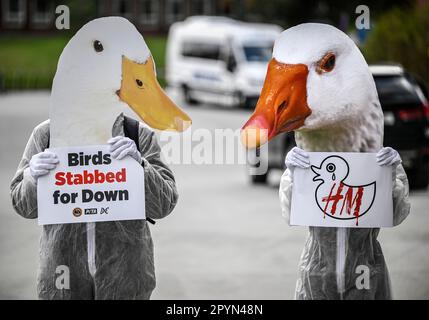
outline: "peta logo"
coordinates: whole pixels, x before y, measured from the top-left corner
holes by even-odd
[[[330,218],[344,220],[356,219],[356,226],[358,226],[358,219],[369,212],[374,202],[376,193],[376,181],[371,181],[364,185],[351,185],[347,183],[347,179],[350,169],[349,165],[344,158],[335,155],[327,157],[321,162],[319,167],[312,165],[311,169],[315,174],[313,181],[319,183],[315,191],[315,200],[323,215]]]
[[[97,208],[86,208],[85,211],[85,215],[92,215],[97,214],[98,211]]]

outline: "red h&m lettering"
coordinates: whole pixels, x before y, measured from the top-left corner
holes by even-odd
[[[340,182],[336,191],[335,189],[337,185],[335,182],[332,186],[330,192],[328,196],[322,198],[322,202],[326,202],[324,209],[324,219],[327,212],[333,216],[337,213],[338,203],[342,200],[341,210],[339,211],[339,215],[342,215],[344,207],[346,205],[346,211],[349,216],[354,207],[353,214],[356,218],[356,225],[358,225],[358,218],[360,214],[360,209],[364,190],[363,187],[354,187],[346,186],[346,189],[344,189],[344,184]],[[355,195],[353,199],[353,189],[358,189]],[[330,203],[332,204],[330,208],[329,212],[327,211]],[[343,195],[343,190],[346,190],[345,195]]]

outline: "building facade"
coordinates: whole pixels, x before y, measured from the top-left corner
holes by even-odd
[[[146,32],[163,33],[167,32],[170,25],[176,21],[180,21],[191,15],[221,15],[244,19],[245,8],[253,1],[245,0],[123,0],[65,0],[61,1],[55,0],[0,0],[0,31],[28,32],[33,31],[55,31],[55,8],[59,5],[64,4],[69,6],[70,10],[71,27],[76,29],[80,27],[72,24],[82,22],[97,17],[116,15],[125,17],[131,21],[141,30]],[[74,15],[86,18],[76,20]]]
[[[53,28],[55,16],[55,1],[41,0],[42,1],[36,0],[32,1],[28,0],[0,0],[1,3],[0,8],[0,30],[44,30]]]

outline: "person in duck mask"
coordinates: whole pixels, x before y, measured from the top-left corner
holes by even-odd
[[[177,203],[178,197],[173,173],[161,159],[161,151],[153,131],[137,121],[123,115],[123,111],[131,107],[147,125],[160,130],[184,131],[191,123],[191,119],[167,97],[156,80],[156,70],[152,56],[142,36],[128,20],[118,17],[107,17],[90,21],[76,33],[65,47],[60,57],[52,88],[50,118],[36,127],[31,135],[11,185],[11,194],[13,206],[19,215],[29,219],[38,218],[37,195],[37,180],[58,165],[57,155],[44,149],[50,147],[59,147],[109,144],[112,157],[119,159],[130,157],[142,165],[144,172],[146,216],[148,220],[162,218],[171,213]],[[155,286],[153,244],[147,220],[43,225],[40,244],[40,263],[37,285],[39,299],[149,299]],[[58,266],[67,266],[70,272],[69,288],[57,288],[56,281]]]

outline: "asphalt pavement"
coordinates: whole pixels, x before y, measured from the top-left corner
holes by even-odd
[[[288,226],[281,216],[278,195],[278,184],[281,172],[273,172],[267,186],[254,186],[249,183],[244,164],[217,165],[173,164],[172,168],[176,178],[180,196],[179,203],[171,215],[151,227],[155,245],[155,255],[157,286],[153,294],[152,299],[293,299],[297,272],[297,266],[307,233],[305,228]],[[0,299],[36,299],[36,278],[40,229],[35,220],[24,220],[13,211],[9,193],[9,185],[32,129],[39,123],[48,117],[49,92],[35,92],[11,93],[0,95],[0,200],[3,205],[0,209]],[[390,273],[394,297],[398,299],[429,299],[429,194],[426,190],[411,193],[412,212],[406,221],[396,228],[382,230],[379,237]],[[205,128],[212,130],[219,128],[241,128],[251,111],[215,106],[187,106],[172,92],[173,97],[186,110],[193,120],[193,128]]]

